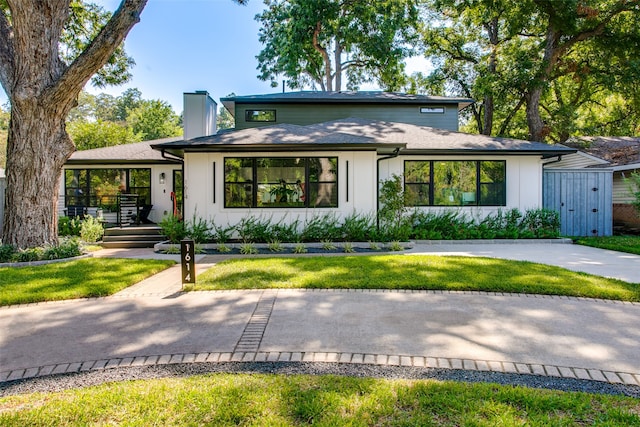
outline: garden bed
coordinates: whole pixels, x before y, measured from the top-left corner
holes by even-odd
[[[382,243],[360,242],[350,243],[352,242],[321,243],[317,242],[307,243],[281,243],[276,245],[265,243],[248,243],[235,242],[222,245],[213,243],[197,244],[197,251],[200,253],[223,255],[278,254],[302,254],[306,253],[313,254],[347,253],[371,253],[394,252],[402,251],[413,248],[416,244],[413,242],[396,242]],[[180,254],[180,244],[176,244],[166,241],[154,245],[154,252],[171,253]]]

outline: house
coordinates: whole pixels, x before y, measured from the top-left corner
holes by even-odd
[[[455,209],[480,218],[499,209],[517,208],[522,211],[543,206],[543,166],[577,150],[565,146],[463,133],[458,132],[459,112],[472,103],[471,99],[375,92],[296,92],[266,95],[225,97],[221,101],[236,119],[236,129],[216,133],[210,124],[215,118],[216,103],[204,92],[185,94],[185,139],[150,144],[165,158],[181,158],[184,162],[184,216],[211,219],[220,225],[235,224],[248,215],[271,217],[275,221],[302,221],[315,215],[330,212],[342,217],[354,212],[375,213],[378,208],[378,183],[395,175],[403,176],[405,188],[412,195],[418,208],[433,210]]]
[[[640,138],[636,137],[583,137],[569,141],[569,145],[580,150],[576,155],[580,155],[584,158],[590,157],[592,161],[579,165],[586,168],[605,167],[611,170],[613,175],[612,184],[612,205],[613,221],[616,225],[636,228],[640,227],[640,215],[631,204],[633,200],[633,195],[626,180],[632,173],[640,173]]]
[[[468,99],[376,92],[299,92],[222,98],[222,103],[236,118],[236,129],[215,131],[217,103],[204,91],[184,94],[184,137],[181,137],[75,152],[64,167],[59,204],[60,215],[87,213],[103,217],[107,223],[120,224],[125,216],[118,194],[135,197],[137,206],[152,207],[146,219],[158,223],[164,215],[177,212],[185,218],[197,217],[215,221],[218,225],[235,224],[249,215],[267,217],[275,221],[304,221],[316,215],[330,213],[343,217],[354,212],[373,214],[378,210],[379,183],[396,175],[402,176],[406,191],[411,194],[416,208],[437,211],[453,209],[480,218],[499,210],[517,208],[522,211],[543,206],[543,167],[577,151],[566,146],[462,133],[458,131],[459,113],[474,101]]]

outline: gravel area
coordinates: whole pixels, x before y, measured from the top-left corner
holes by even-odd
[[[0,383],[0,397],[35,392],[53,392],[96,385],[108,382],[145,379],[185,377],[194,375],[210,373],[258,373],[288,375],[300,374],[321,375],[334,375],[396,379],[430,379],[448,381],[457,381],[473,383],[481,382],[566,391],[575,391],[600,394],[620,395],[640,398],[640,387],[594,381],[530,375],[445,369],[330,363],[280,362],[250,362],[229,362],[227,363],[194,363],[161,365],[108,369],[79,373],[58,375]]]

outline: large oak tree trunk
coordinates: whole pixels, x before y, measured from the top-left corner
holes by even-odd
[[[8,9],[0,9],[0,81],[11,102],[11,116],[7,152],[7,183],[5,199],[5,214],[2,235],[3,241],[19,248],[24,248],[57,243],[57,203],[62,166],[74,150],[74,146],[65,130],[65,118],[75,103],[78,94],[91,76],[103,66],[121,43],[130,29],[138,22],[140,13],[148,0],[122,0],[118,9],[96,37],[72,63],[67,65],[60,59],[58,50],[62,32],[69,15],[70,0],[6,0]]]
[[[2,235],[7,237],[4,242],[22,248],[57,243],[57,204],[62,166],[75,149],[64,128],[65,122],[64,117],[51,117],[51,107],[41,105],[35,98],[22,103],[16,102],[12,105],[7,157],[10,161],[7,168],[6,209]]]

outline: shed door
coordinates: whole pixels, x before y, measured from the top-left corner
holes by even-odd
[[[612,206],[611,202],[612,180],[611,171],[604,170],[591,171],[545,170],[544,179],[544,208],[557,210],[560,214],[561,228],[561,234],[567,236],[604,236],[612,234]]]

